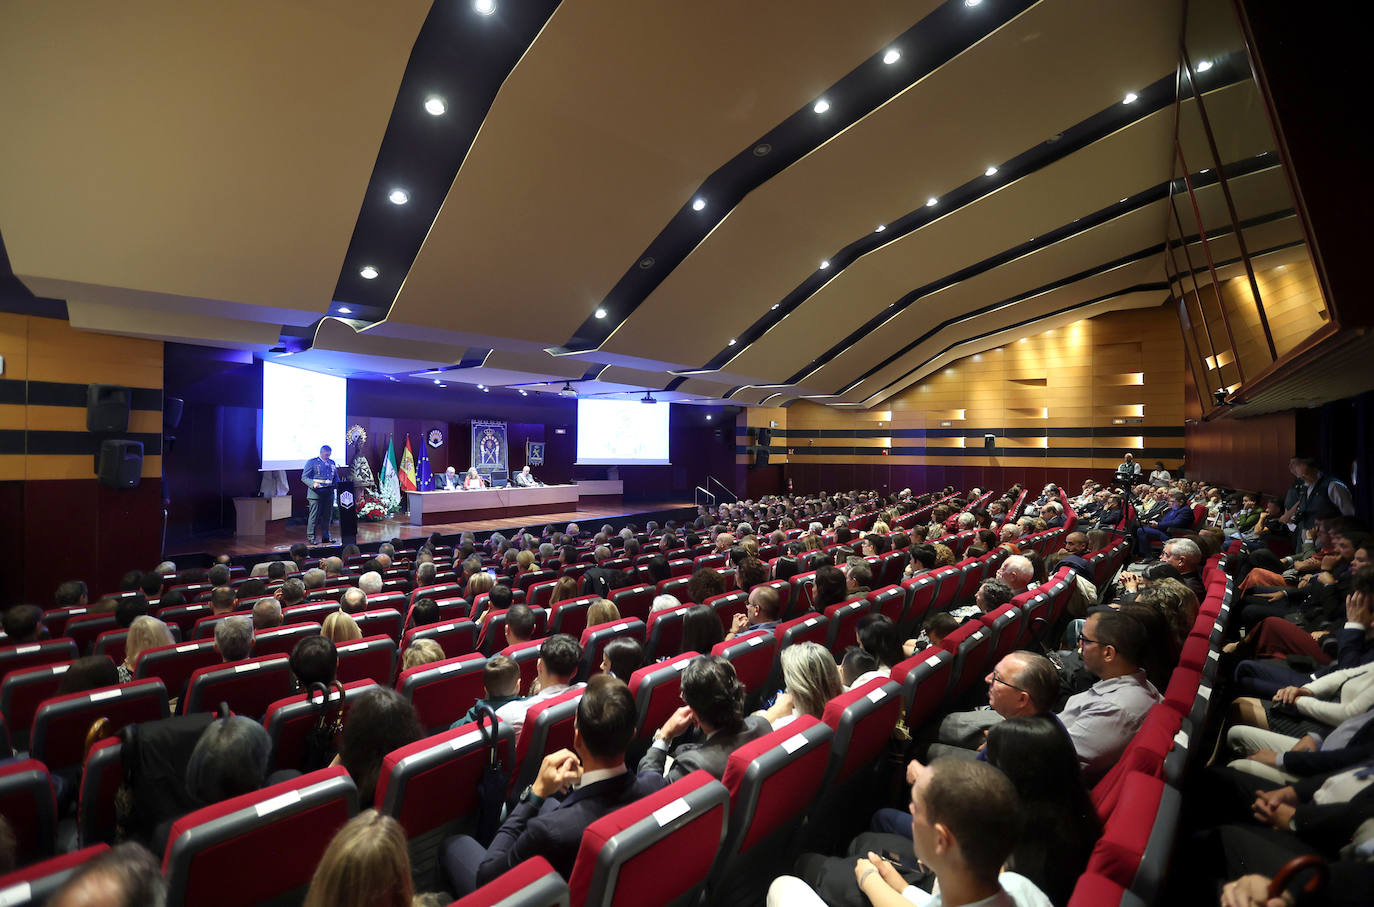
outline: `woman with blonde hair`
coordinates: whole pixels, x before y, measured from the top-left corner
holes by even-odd
[[[406,650],[402,658],[402,671],[408,670],[414,667],[433,663],[444,660],[445,654],[441,646],[436,641],[427,638],[415,639]]]
[[[488,593],[495,584],[495,578],[483,569],[471,575],[465,588],[464,597],[470,603],[475,603],[478,596],[484,593]]]
[[[144,615],[134,618],[127,631],[125,645],[125,659],[117,668],[118,683],[129,683],[133,678],[133,673],[139,655],[146,650],[174,644],[168,625],[154,617]]]
[[[321,630],[321,635],[337,645],[362,638],[361,629],[351,615],[341,611],[336,611],[326,616],[322,623]]]
[[[602,598],[592,603],[588,609],[587,618],[587,625],[591,626],[620,620],[620,614],[616,605],[608,599]]]
[[[317,866],[304,902],[305,907],[410,907],[416,902],[405,833],[397,821],[373,809],[367,809],[348,821],[334,836]]]
[[[820,719],[828,702],[845,690],[836,663],[827,648],[813,642],[804,642],[782,649],[781,662],[784,690],[773,705],[763,713],[774,729],[782,727],[800,715],[808,714]]]

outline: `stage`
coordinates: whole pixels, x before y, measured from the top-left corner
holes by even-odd
[[[524,527],[538,532],[547,523],[561,528],[569,522],[578,522],[583,529],[595,530],[608,521],[618,528],[628,521],[642,523],[648,519],[686,519],[695,517],[695,506],[692,500],[655,500],[599,503],[593,498],[582,500],[571,508],[503,518],[465,520],[451,523],[412,525],[409,516],[403,513],[391,520],[358,522],[357,544],[364,547],[396,539],[424,538],[435,532],[448,536],[467,531],[483,534],[498,530],[507,531]],[[240,556],[285,551],[293,544],[305,541],[305,514],[297,514],[290,519],[268,522],[266,536],[241,538],[231,531],[168,542],[166,557],[174,561],[187,555],[205,555],[211,558],[220,555]],[[317,546],[315,552],[328,551],[328,546]]]

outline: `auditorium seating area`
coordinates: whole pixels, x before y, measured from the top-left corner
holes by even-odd
[[[874,680],[831,700],[820,720],[806,716],[734,752],[722,780],[697,771],[651,797],[608,815],[588,828],[571,878],[563,880],[538,858],[520,865],[459,904],[542,904],[761,903],[766,886],[804,849],[837,851],[900,786],[901,762],[889,757],[888,741],[899,721],[914,734],[953,708],[979,700],[984,675],[1008,651],[1054,648],[1073,586],[1067,565]],[[428,587],[385,593],[389,606],[357,614],[365,637],[339,646],[339,674],[349,700],[375,685],[393,687],[414,704],[428,737],[386,755],[373,802],[361,803],[353,780],[341,767],[316,771],[193,812],[176,821],[161,859],[174,904],[248,903],[300,897],[335,829],[369,805],[398,820],[407,833],[417,892],[444,888],[434,855],[443,837],[475,826],[476,789],[489,758],[474,723],[451,728],[483,694],[482,667],[499,651],[529,665],[539,640],[500,649],[476,625],[452,570],[443,570]],[[287,654],[297,641],[315,633],[367,558],[351,557],[341,581],[311,592],[309,603],[285,609],[285,627],[260,634],[250,658],[222,665],[195,609],[211,593],[199,570],[166,576],[163,593],[177,588],[191,603],[153,611],[190,641],[141,652],[130,683],[55,697],[56,681],[77,656],[113,651],[80,607],[47,613],[48,642],[0,648],[0,706],[11,745],[23,759],[0,765],[0,803],[18,838],[21,869],[0,880],[0,904],[40,903],[84,858],[114,843],[114,798],[123,774],[118,730],[129,724],[222,708],[263,722],[272,740],[274,769],[298,768],[315,713],[293,689]],[[1205,565],[1207,595],[1162,703],[1154,707],[1122,758],[1091,792],[1106,829],[1072,900],[1073,907],[1156,902],[1167,875],[1179,820],[1181,779],[1199,762],[1231,592],[1217,556]],[[908,575],[905,548],[867,559],[876,587],[817,612],[814,570],[770,582],[784,602],[780,625],[717,644],[754,697],[776,690],[780,655],[789,646],[811,639],[842,656],[864,614],[885,613],[910,637],[929,614],[967,603],[1008,554],[1003,548],[965,559],[972,531],[928,539],[949,546],[957,562]],[[641,553],[627,568],[631,582],[613,594],[621,616],[612,622],[586,627],[587,595],[549,604],[546,579],[512,582],[546,613],[550,631],[578,635],[586,651],[582,676],[599,671],[604,644],[624,635],[644,643],[648,662],[628,682],[639,709],[639,748],[679,703],[680,670],[697,652],[680,652],[686,571],[705,565],[722,576],[728,591],[707,600],[726,625],[743,604],[734,568],[714,560],[710,541],[671,560],[675,576],[653,583],[647,565],[662,540],[640,532]],[[579,689],[533,709],[518,737],[505,728],[500,745],[512,795],[529,782],[544,755],[570,743]],[[955,499],[971,510],[993,497],[926,495],[909,503],[890,528],[893,534],[927,522],[936,506]],[[1128,542],[1121,536],[1087,557],[1103,587],[1127,562]],[[1019,550],[1053,554],[1076,519],[1065,498],[1067,525],[1018,538]],[[402,647],[424,637],[440,644],[446,659],[400,671]],[[411,627],[408,609],[426,596],[444,600],[443,623]],[[218,882],[251,852],[255,869],[248,887],[227,892]],[[399,591],[406,588],[412,562],[399,550],[384,579]],[[583,543],[574,569],[545,562],[541,574],[579,573],[592,558],[592,546]],[[880,517],[876,504],[848,518],[850,531],[863,533]],[[675,590],[682,605],[650,613],[653,596]],[[774,576],[782,551],[767,543],[758,549]],[[1013,488],[1012,520],[1026,504],[1027,492]],[[450,564],[454,549],[439,547],[435,562]],[[229,583],[242,587],[247,571],[235,567]],[[842,548],[827,531],[821,552]]]

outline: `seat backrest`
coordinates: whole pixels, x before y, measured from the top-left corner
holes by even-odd
[[[257,657],[200,668],[191,676],[185,696],[179,706],[179,712],[186,715],[217,710],[221,703],[227,703],[232,712],[260,721],[270,704],[291,694],[292,677],[288,656],[278,654]]]
[[[384,686],[392,686],[399,656],[396,642],[386,635],[375,635],[337,645],[338,659],[336,678],[344,684],[368,678]]]
[[[1004,656],[1015,650],[1020,639],[1023,621],[1023,612],[1013,603],[1008,603],[994,611],[984,615],[981,620],[988,628],[991,637],[986,658],[983,667],[984,673],[991,668]]]
[[[587,613],[591,604],[600,598],[596,595],[585,595],[563,600],[554,604],[549,616],[549,635],[563,633],[579,639],[587,624]]]
[[[815,642],[824,646],[828,638],[830,618],[820,612],[809,612],[777,627],[775,633],[779,641],[779,650],[798,643],[808,641]]]
[[[875,604],[864,597],[830,606],[825,610],[825,615],[829,620],[825,644],[833,654],[841,655],[847,647],[857,644],[857,626],[861,619],[875,609]]]
[[[903,699],[907,710],[907,727],[917,728],[939,709],[949,688],[954,658],[953,654],[945,649],[932,647],[920,652],[894,666],[891,679],[901,686]]]
[[[732,898],[739,894],[744,902],[757,902],[769,881],[789,864],[793,856],[790,846],[802,815],[811,805],[812,796],[798,793],[817,791],[825,774],[833,732],[828,725],[809,715],[801,715],[781,728],[740,747],[731,754],[721,781],[730,793],[731,803],[727,833],[710,885],[712,891],[730,890]]]
[[[697,657],[697,652],[686,652],[663,661],[648,665],[634,672],[631,676],[629,688],[636,701],[638,719],[636,740],[647,740],[680,705],[681,676],[691,658]]]
[[[956,595],[960,590],[962,579],[962,573],[956,566],[946,566],[938,568],[931,573],[937,584],[937,590],[931,606],[931,610],[948,610],[956,599]]]
[[[705,770],[697,770],[676,782],[593,822],[584,832],[570,880],[574,903],[610,907],[635,907],[642,904],[670,904],[691,903],[703,888],[725,833],[729,809],[729,792]]]
[[[730,661],[736,672],[737,677],[749,693],[762,692],[771,676],[778,653],[778,642],[772,631],[760,630],[745,633],[731,640],[726,640],[716,644],[711,651],[712,655],[723,657]]]
[[[104,655],[117,665],[122,664],[125,659],[126,649],[127,628],[117,628],[101,632],[93,644],[92,655]]]
[[[111,843],[116,840],[117,824],[115,796],[124,779],[124,772],[122,743],[118,737],[106,737],[94,743],[83,764],[77,799],[77,821],[78,841],[83,847],[98,843]]]
[[[344,767],[340,766],[317,771],[197,810],[177,820],[171,828],[162,868],[168,880],[168,907],[191,905],[213,907],[272,902],[302,895],[335,832],[357,812],[357,790]],[[281,859],[263,860],[263,854],[281,854]]]
[[[0,904],[16,907],[47,904],[73,874],[89,861],[110,849],[107,844],[98,844],[28,865],[0,877]]]
[[[683,579],[689,578],[693,571],[692,558],[680,557],[669,559],[669,565],[670,577],[676,579],[680,578]],[[661,595],[664,591],[660,582],[658,590]]]
[[[381,812],[399,821],[409,842],[412,870],[421,888],[432,889],[446,887],[436,875],[438,849],[447,836],[475,832],[479,810],[479,787],[484,771],[491,762],[491,754],[477,723],[468,723],[396,749],[384,756],[378,777],[374,805]],[[514,764],[514,737],[509,724],[497,725],[497,757],[509,770]]]
[[[877,765],[901,713],[902,705],[899,686],[889,679],[879,677],[868,681],[852,690],[834,698],[827,703],[821,720],[834,731],[830,762],[822,789],[827,791],[850,780],[863,768]]]
[[[668,579],[660,581],[657,585],[657,594],[669,594],[684,602],[689,598],[688,591],[690,579],[690,575],[674,575]]]
[[[867,600],[872,604],[874,611],[882,614],[892,620],[895,625],[900,625],[905,608],[906,598],[906,592],[900,585],[888,585],[868,593]]]
[[[219,664],[221,660],[215,648],[213,639],[176,644],[144,650],[140,653],[134,667],[134,680],[160,678],[172,699],[183,695],[190,678],[195,671],[203,667]]]
[[[643,644],[645,640],[645,626],[642,620],[633,617],[586,627],[581,636],[580,643],[583,648],[583,658],[577,678],[583,681],[600,670],[603,650],[612,640],[619,638],[631,638]]]
[[[988,645],[991,635],[988,629],[981,621],[974,619],[968,621],[949,633],[942,642],[942,647],[955,655],[952,673],[951,694],[958,696],[984,675],[983,669],[989,649]]]
[[[475,650],[487,656],[494,654],[508,644],[505,631],[508,614],[508,609],[488,613],[479,631]],[[535,619],[532,639],[542,638],[545,634],[548,617],[547,611],[543,608],[531,608]]]
[[[155,617],[169,624],[176,624],[179,628],[183,639],[191,639],[196,622],[203,618],[212,614],[212,609],[208,604],[198,603],[187,604],[167,607],[156,610]]]
[[[570,893],[568,885],[561,876],[543,857],[537,856],[527,859],[467,896],[452,903],[449,907],[540,907],[570,907]]]
[[[586,687],[578,686],[539,702],[527,709],[514,748],[514,769],[511,773],[508,792],[515,796],[536,779],[544,757],[560,749],[572,748],[574,723],[578,707]]]
[[[639,584],[615,590],[609,598],[616,606],[622,618],[638,618],[646,621],[656,593],[655,586],[647,584]]]
[[[289,655],[296,644],[302,639],[320,634],[320,624],[312,622],[298,622],[260,631],[255,633],[252,654],[256,657],[278,654]]]
[[[901,581],[901,585],[906,594],[906,600],[902,617],[899,621],[899,631],[907,637],[914,635],[932,609],[940,587],[940,581],[934,572],[925,572]]]
[[[646,647],[646,656],[654,659],[672,656],[680,650],[682,643],[683,623],[688,604],[684,604],[678,607],[651,613],[646,624],[648,639]]]
[[[85,754],[85,740],[91,725],[96,719],[105,718],[110,722],[109,734],[116,733],[126,725],[168,717],[168,694],[160,679],[147,679],[48,699],[39,706],[32,723],[29,742],[31,756],[40,760],[53,772],[79,768]]]
[[[65,635],[73,641],[82,655],[91,654],[95,641],[99,635],[105,631],[118,628],[115,615],[111,613],[88,614],[74,617],[68,621],[65,630]]]
[[[288,606],[282,609],[283,620],[285,624],[317,622],[322,624],[325,618],[339,609],[338,601],[321,601]]]
[[[276,700],[268,706],[262,721],[272,745],[271,766],[273,771],[285,769],[298,771],[302,769],[307,753],[307,736],[316,725],[322,712],[320,699],[307,700],[308,693],[300,693]],[[370,678],[344,684],[344,717],[362,694],[380,686]],[[339,697],[338,690],[331,690],[329,697],[331,711]]]
[[[41,666],[73,661],[80,655],[74,640],[63,638],[34,643],[19,644],[0,647],[0,678],[13,671],[19,671]]]
[[[409,596],[409,604],[412,605],[421,598],[430,598],[436,600],[463,595],[463,587],[456,583],[448,582],[433,584],[416,588]]]
[[[0,683],[0,712],[9,731],[11,746],[20,751],[28,750],[28,737],[32,720],[39,706],[43,701],[56,695],[57,690],[71,663],[71,661],[32,667],[10,671]]]
[[[748,601],[748,593],[738,590],[709,597],[704,604],[713,609],[721,620],[722,626],[729,628],[735,615],[745,613]]]
[[[785,580],[771,580],[761,584],[775,590],[779,599],[779,614],[781,619],[791,619],[792,615],[791,584]]]
[[[403,616],[400,611],[392,607],[371,609],[352,615],[364,636],[384,634],[399,643],[402,633]]]
[[[959,572],[958,584],[953,603],[967,602],[973,599],[979,585],[985,577],[987,565],[982,559],[965,559],[954,566]]]
[[[64,637],[66,624],[71,619],[77,616],[87,614],[90,610],[88,606],[69,606],[45,611],[41,619],[43,624],[47,629],[49,638],[55,639]]]
[[[430,624],[414,627],[406,631],[401,646],[402,650],[408,649],[416,639],[429,639],[439,644],[443,650],[446,658],[452,658],[477,652],[477,627],[472,621],[462,620],[443,623]]]
[[[17,844],[16,865],[21,866],[55,854],[58,816],[55,797],[48,769],[39,759],[27,759],[0,765],[0,813],[9,823]]]
[[[547,570],[532,570],[521,575],[515,580],[514,588],[524,591],[528,594],[529,587],[535,584],[555,580],[556,578],[554,572]]]
[[[706,568],[717,568],[727,566],[728,558],[725,554],[714,553],[697,556],[693,560],[693,572]]]
[[[395,688],[413,704],[419,716],[421,726],[430,734],[445,730],[465,715],[485,693],[483,671],[487,658],[476,653],[418,666],[401,672]]]

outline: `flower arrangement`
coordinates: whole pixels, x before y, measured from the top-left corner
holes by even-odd
[[[381,521],[386,519],[386,512],[380,501],[373,495],[364,493],[357,510],[357,519],[371,521]]]

